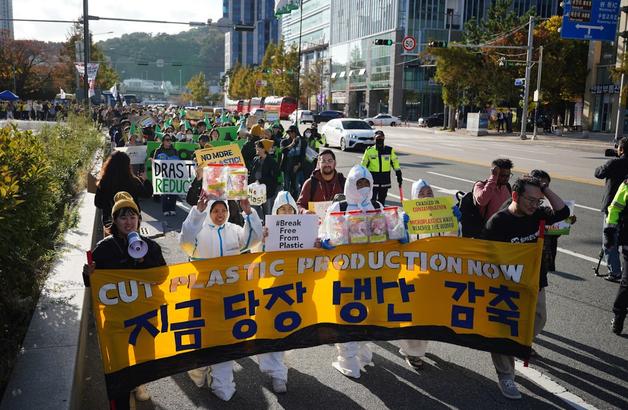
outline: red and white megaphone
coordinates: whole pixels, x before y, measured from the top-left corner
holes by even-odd
[[[144,257],[147,253],[148,249],[146,242],[142,240],[140,236],[137,232],[134,231],[129,233],[127,237],[129,245],[128,248],[128,253],[132,258],[136,259],[140,259]]]

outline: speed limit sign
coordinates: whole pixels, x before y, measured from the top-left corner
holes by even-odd
[[[408,35],[404,37],[402,41],[402,45],[405,51],[412,51],[416,46],[416,39],[412,36]]]

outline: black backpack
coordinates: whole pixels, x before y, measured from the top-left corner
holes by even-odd
[[[473,189],[466,193],[459,191],[455,195],[458,201],[458,206],[461,213],[462,236],[464,237],[480,239],[485,225],[487,221],[481,213],[479,208],[475,202],[473,196]],[[473,186],[474,187],[478,182],[482,182],[486,183],[486,179],[485,181],[476,181]],[[509,191],[512,191],[510,184],[507,185]]]

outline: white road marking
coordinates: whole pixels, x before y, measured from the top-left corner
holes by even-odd
[[[598,260],[599,259],[588,256],[572,251],[562,248],[558,247],[557,250],[568,255],[576,257],[587,261],[592,262],[597,264]],[[607,266],[607,265],[603,260],[601,264],[602,265]]]
[[[466,179],[448,175],[434,172],[428,171],[427,172],[427,173],[452,179],[470,183],[475,183],[476,181]]]
[[[564,387],[559,384],[546,375],[530,367],[524,367],[524,363],[516,359],[515,366],[516,370],[519,371],[522,375],[550,393],[558,397],[570,406],[576,409],[597,409],[596,407],[585,401],[581,398],[570,392]]]
[[[574,206],[577,207],[593,211],[598,212],[600,212],[600,209],[582,205],[576,203]]]
[[[504,154],[498,154],[498,156],[506,157],[524,160],[534,162],[544,163],[547,161],[543,160],[533,159],[524,157],[520,157]]]

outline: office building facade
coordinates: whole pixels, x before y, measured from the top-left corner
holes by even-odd
[[[12,0],[0,0],[0,19],[13,19]],[[0,37],[7,37],[13,40],[14,36],[14,32],[13,21],[0,20]]]
[[[223,0],[223,17],[228,18],[235,24],[254,27],[253,31],[239,31],[231,30],[225,34],[225,72],[239,63],[246,66],[257,65],[261,63],[268,43],[279,43],[279,24],[274,14],[274,0]]]

